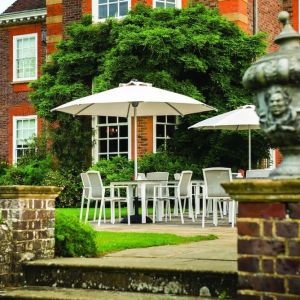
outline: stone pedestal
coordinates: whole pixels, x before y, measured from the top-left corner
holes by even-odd
[[[55,216],[55,200],[62,188],[54,187],[20,186],[1,186],[0,189],[0,286],[12,285],[16,284],[22,280],[22,272],[21,265],[23,261],[42,258],[53,258],[55,242],[54,238]]]
[[[238,233],[238,272],[239,278],[238,299],[245,300],[293,300],[300,299],[300,179],[271,180],[238,180],[228,184],[224,184],[225,190],[229,193],[231,197],[239,202],[239,210],[237,223]]]

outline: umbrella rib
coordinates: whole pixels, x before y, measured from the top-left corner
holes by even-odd
[[[179,114],[183,117],[184,115],[176,108],[172,105],[170,103],[166,102],[167,106],[168,105],[173,109]]]
[[[127,114],[127,118],[128,120],[130,109],[130,103],[128,105]]]
[[[92,104],[94,103],[90,104],[87,106],[78,111],[75,115],[74,113],[73,116],[75,116],[79,114],[90,107],[90,106],[94,105]]]

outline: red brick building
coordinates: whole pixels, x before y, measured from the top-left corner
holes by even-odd
[[[0,16],[0,161],[16,162],[26,149],[26,140],[41,130],[41,121],[37,118],[34,110],[28,101],[29,82],[39,77],[41,64],[45,62],[49,54],[55,51],[55,45],[63,38],[65,26],[72,22],[80,19],[81,15],[91,13],[95,22],[110,16],[120,17],[127,14],[128,10],[136,4],[137,0],[17,0],[5,11]],[[294,27],[298,29],[299,25],[299,0],[198,0],[209,7],[219,9],[220,13],[247,32],[252,33],[263,31],[269,34],[270,41],[280,32],[280,26],[277,20],[278,12],[284,9],[291,13]],[[115,155],[126,155],[131,159],[133,149],[131,140],[132,134],[131,120],[120,118],[95,117],[92,124],[96,129],[96,147],[94,147],[94,159],[97,160],[101,157],[109,157]],[[174,117],[161,116],[155,117],[150,116],[138,119],[138,155],[154,151],[169,138],[174,130],[176,121]],[[147,4],[154,7],[174,7],[183,8],[187,6],[188,0],[146,0]],[[270,48],[271,52],[274,47],[270,42]]]

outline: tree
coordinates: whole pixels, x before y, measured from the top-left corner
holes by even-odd
[[[93,91],[98,92],[117,86],[121,82],[127,82],[134,78],[141,81],[150,82],[155,86],[185,94],[217,108],[220,113],[251,102],[251,95],[242,87],[241,79],[246,69],[265,49],[264,35],[249,36],[223,17],[216,11],[200,5],[185,9],[155,9],[139,4],[121,21],[110,19],[103,23],[91,24],[91,16],[85,16],[80,23],[74,23],[67,29],[68,38],[60,43],[57,51],[52,57],[52,62],[44,66],[42,77],[31,85],[34,90],[31,94],[31,100],[40,116],[52,123],[60,125],[51,127],[54,154],[66,165],[81,167],[89,162],[81,160],[90,152],[92,131],[88,129],[87,118],[76,118],[60,113],[50,113],[51,108],[74,99],[90,94],[93,81]],[[186,127],[212,115],[211,113],[194,115],[183,118],[169,149],[178,155],[183,155],[204,166],[215,165],[228,165],[232,167],[247,167],[247,155],[239,155],[247,152],[247,139],[245,133],[235,132],[199,132],[188,130]],[[256,133],[253,138],[255,161],[266,156],[268,145],[262,133]]]

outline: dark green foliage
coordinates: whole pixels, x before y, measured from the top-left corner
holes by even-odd
[[[160,171],[165,172],[169,172],[169,179],[173,178],[174,173],[179,173],[184,170],[193,170],[193,178],[202,178],[202,170],[198,164],[193,164],[188,160],[181,156],[170,155],[166,152],[160,152],[156,153],[148,154],[139,159],[138,164],[139,171],[144,173]]]
[[[57,126],[52,127],[50,136],[53,142],[53,151],[62,167],[80,170],[87,168],[90,163],[90,153],[92,132],[89,117],[74,117],[61,113],[51,113],[50,109],[74,99],[91,94],[93,81],[93,91],[97,92],[117,86],[121,82],[129,82],[133,77],[141,81],[150,82],[155,86],[185,94],[214,106],[221,113],[252,102],[251,97],[241,84],[242,76],[249,65],[266,49],[262,34],[250,36],[243,32],[233,23],[220,16],[216,10],[208,9],[201,5],[185,9],[154,9],[138,4],[129,15],[120,21],[112,19],[91,26],[91,16],[85,16],[81,23],[70,25],[67,34],[69,38],[60,43],[59,50],[52,57],[52,62],[43,67],[43,76],[32,85],[31,100],[40,115]],[[198,132],[194,130],[187,130],[187,127],[202,119],[212,116],[213,112],[185,117],[182,122],[170,148],[177,155],[183,156],[202,166],[230,165],[235,168],[245,167],[247,163],[247,142],[245,132]],[[253,162],[267,156],[268,144],[261,133],[253,135]]]
[[[128,161],[128,159],[124,157],[114,157],[109,160],[102,160],[98,161],[95,165],[93,165],[91,169],[94,170],[99,171],[101,175],[104,185],[108,185],[111,181],[120,181],[131,180],[134,174],[133,161]]]
[[[64,216],[56,215],[55,232],[55,253],[57,256],[70,257],[78,257],[82,256],[87,257],[93,257],[97,255],[96,234],[95,230],[90,225],[82,223],[77,218],[63,215]]]

